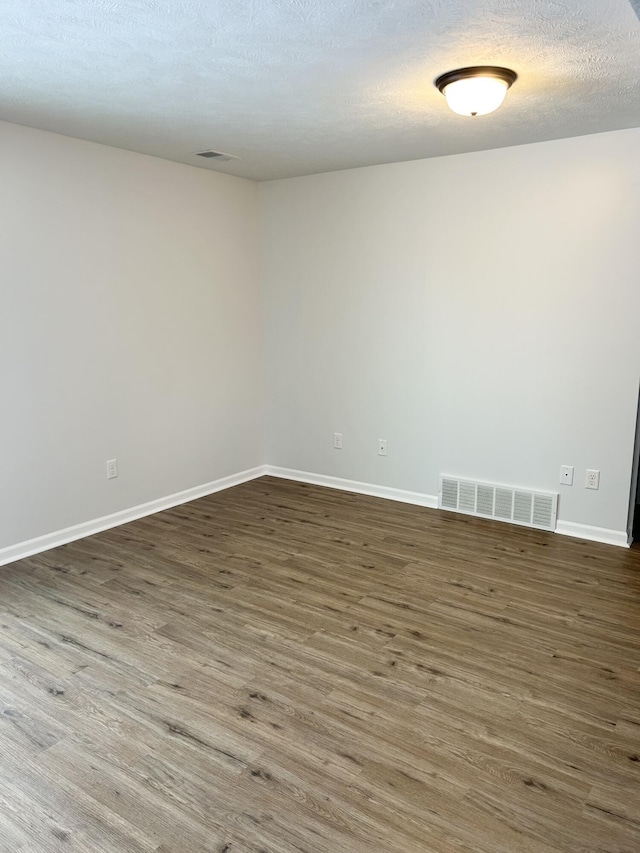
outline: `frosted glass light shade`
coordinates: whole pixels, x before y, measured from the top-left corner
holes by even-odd
[[[460,115],[472,116],[489,114],[495,110],[503,103],[507,89],[506,81],[491,77],[473,77],[475,78],[462,79],[452,83],[445,87],[444,92],[447,103],[451,110]]]
[[[435,84],[445,96],[448,106],[457,114],[468,116],[484,115],[492,112],[498,108],[504,100],[507,90],[518,76],[512,70],[488,66],[455,70],[439,77]]]

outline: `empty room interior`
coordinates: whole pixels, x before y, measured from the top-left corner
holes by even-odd
[[[0,492],[0,853],[639,853],[640,836],[640,0],[326,0],[163,1],[6,0],[0,11],[1,437],[4,453]]]

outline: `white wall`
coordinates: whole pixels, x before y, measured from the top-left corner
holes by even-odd
[[[267,461],[272,465],[436,495],[440,472],[561,492],[559,519],[623,532],[626,528],[640,361],[640,130],[630,130],[505,149],[279,181],[261,185],[263,289],[266,329],[267,395]],[[560,464],[576,466],[576,484],[571,488],[558,486]],[[601,469],[600,491],[584,490],[585,468]],[[377,438],[389,439],[389,457],[377,457]],[[332,450],[332,432],[344,433],[344,450]]]
[[[0,479],[0,549],[263,464],[263,370],[267,377],[267,463],[434,495],[440,472],[561,491],[560,519],[622,531],[626,527],[640,362],[640,129],[472,154],[274,182],[260,186],[266,358],[263,363],[259,268],[258,187],[251,182],[0,122],[1,256],[0,366],[2,475]],[[559,464],[576,465],[576,485],[570,489],[557,486]],[[582,489],[585,467],[602,469],[600,492]],[[120,477],[106,481],[105,459],[118,457]],[[389,439],[389,457],[377,457],[377,438]],[[330,447],[334,430],[345,434],[342,452]]]
[[[17,543],[263,464],[262,351],[258,264],[258,197],[255,183],[119,150],[7,124],[0,124],[0,244],[1,248],[0,373],[1,405],[0,548]],[[120,476],[107,482],[104,461],[114,457],[119,460]]]

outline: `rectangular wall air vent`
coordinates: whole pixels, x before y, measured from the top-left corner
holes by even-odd
[[[542,492],[477,482],[441,475],[438,502],[439,508],[482,517],[495,519],[546,530],[555,530],[556,525],[558,493]]]

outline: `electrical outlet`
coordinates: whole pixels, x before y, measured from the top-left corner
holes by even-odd
[[[574,466],[562,465],[560,471],[560,484],[571,486],[573,485],[574,471]]]
[[[118,472],[117,459],[110,459],[112,460],[107,460],[106,464],[107,472],[107,479],[112,479],[118,477]]]
[[[378,455],[386,457],[388,455],[387,450],[387,439],[378,439]]]
[[[343,445],[343,438],[342,433],[335,432],[333,435],[333,448],[342,450]]]
[[[586,473],[586,477],[585,486],[588,489],[599,490],[600,471],[593,469],[587,469]]]

